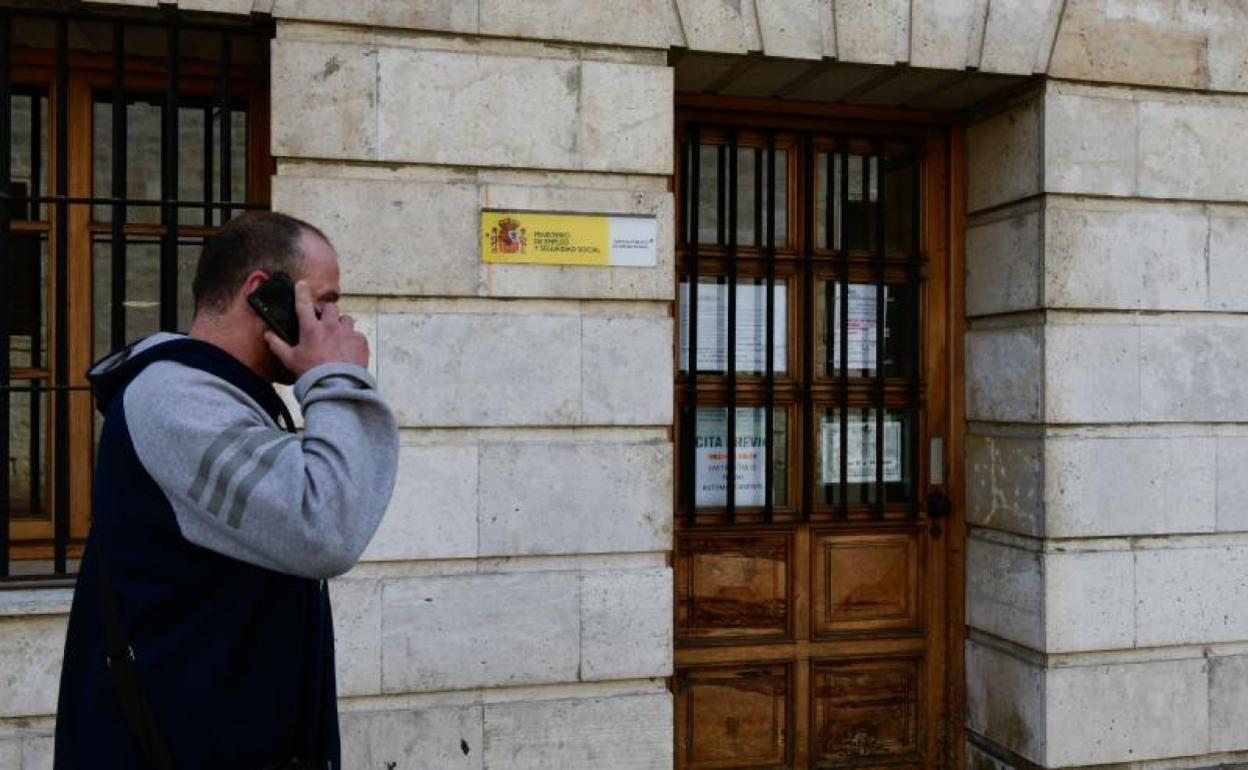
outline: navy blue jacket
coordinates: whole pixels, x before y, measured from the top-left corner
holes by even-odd
[[[157,361],[172,361],[226,381],[262,408],[275,428],[284,409],[271,386],[218,347],[188,338],[161,335],[108,358],[92,369],[91,381],[104,422],[98,448],[93,494],[93,517],[71,610],[58,705],[55,767],[60,769],[143,768],[136,744],[122,720],[105,663],[105,640],[98,581],[102,570],[114,588],[145,692],[157,716],[158,726],[179,768],[261,768],[299,756],[319,768],[340,767],[331,610],[325,581],[276,571],[194,544],[184,534],[168,497],[137,456],[123,403],[126,390],[139,374]],[[186,410],[197,409],[192,395],[184,400]]]

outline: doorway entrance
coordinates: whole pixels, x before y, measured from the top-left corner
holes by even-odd
[[[675,553],[676,759],[677,768],[943,767],[952,758],[961,668],[961,528],[950,514],[960,500],[960,419],[954,399],[957,254],[952,244],[955,137],[948,125],[878,121],[823,109],[823,114],[780,114],[765,103],[728,105],[692,97],[678,101],[676,190],[678,230],[677,488]]]

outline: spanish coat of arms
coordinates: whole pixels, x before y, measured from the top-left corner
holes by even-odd
[[[524,253],[526,245],[526,237],[525,230],[520,224],[519,220],[510,217],[506,217],[498,222],[490,231],[489,237],[491,249],[497,253],[509,254]]]

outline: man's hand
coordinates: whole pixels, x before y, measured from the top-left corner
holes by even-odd
[[[292,347],[272,331],[265,331],[264,338],[270,349],[283,365],[297,378],[318,365],[333,362],[344,362],[366,367],[369,359],[368,339],[354,329],[354,321],[350,316],[340,315],[335,304],[329,303],[324,306],[318,320],[307,281],[299,280],[295,286],[295,308],[300,327],[299,344]]]

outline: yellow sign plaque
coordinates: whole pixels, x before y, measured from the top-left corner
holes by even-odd
[[[481,257],[483,262],[595,266],[654,267],[657,263],[657,219],[653,216],[568,213],[482,209],[481,214]]]

